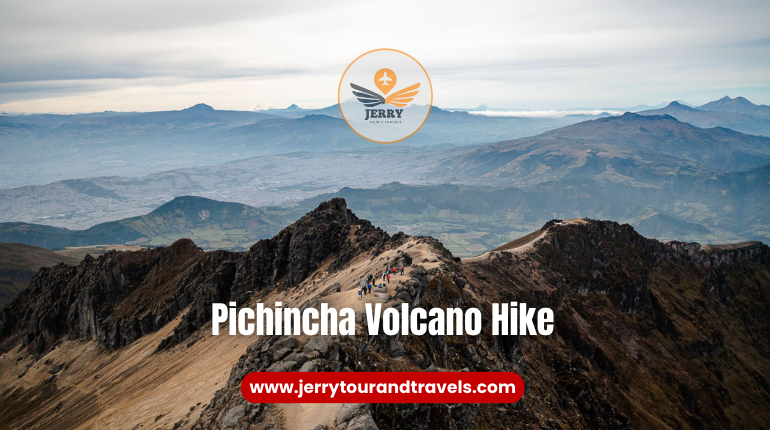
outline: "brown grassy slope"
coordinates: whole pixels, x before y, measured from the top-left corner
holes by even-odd
[[[81,260],[73,257],[60,255],[50,250],[25,244],[0,242],[0,307],[4,306],[23,289],[27,287],[34,274],[42,267],[54,266],[59,263],[76,264]]]

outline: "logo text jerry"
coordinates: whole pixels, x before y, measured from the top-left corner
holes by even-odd
[[[365,120],[369,120],[371,118],[401,118],[401,114],[403,111],[403,109],[365,109],[366,115]]]

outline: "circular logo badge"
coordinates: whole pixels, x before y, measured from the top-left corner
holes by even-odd
[[[401,51],[385,48],[366,52],[354,60],[343,73],[338,90],[338,101],[343,118],[353,131],[363,138],[373,142],[386,144],[404,140],[416,133],[427,120],[432,106],[433,96],[431,83],[427,73],[420,63],[409,55]]]

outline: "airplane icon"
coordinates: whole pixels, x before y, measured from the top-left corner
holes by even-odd
[[[387,77],[387,72],[383,72],[383,77],[379,79],[379,81],[383,81],[382,85],[384,86],[389,85],[388,82],[393,80],[391,78]]]

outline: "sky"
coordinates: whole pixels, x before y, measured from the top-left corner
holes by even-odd
[[[411,54],[427,69],[434,87],[434,105],[449,108],[474,108],[544,110],[614,108],[658,104],[676,99],[698,105],[725,96],[744,96],[755,103],[770,104],[770,4],[769,0],[745,1],[511,1],[423,2],[390,0],[338,2],[313,1],[179,0],[86,1],[82,0],[3,0],[0,4],[0,112],[36,113],[49,112],[147,111],[180,109],[204,102],[218,109],[247,110],[285,107],[293,103],[305,108],[320,108],[336,103],[337,85],[347,65],[361,54],[376,48],[395,48]]]

